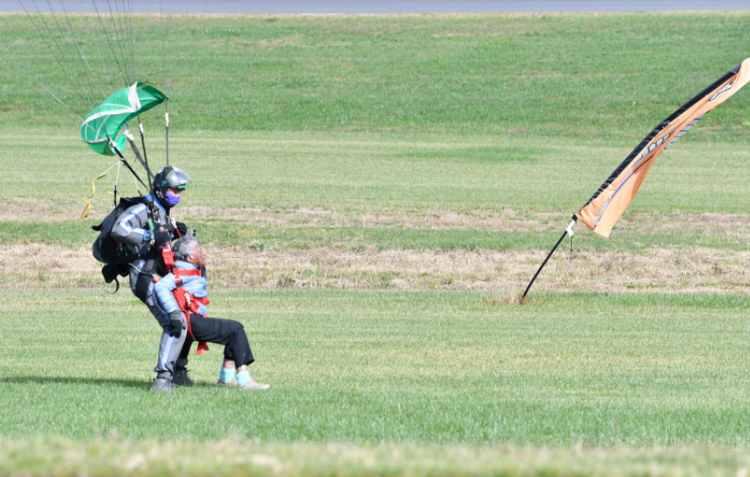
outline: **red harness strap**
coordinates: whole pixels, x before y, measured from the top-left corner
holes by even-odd
[[[166,266],[171,272],[175,278],[176,289],[172,292],[178,304],[179,309],[183,311],[185,315],[187,326],[188,336],[195,340],[191,325],[190,317],[191,313],[201,316],[199,313],[199,304],[208,305],[211,301],[206,297],[198,298],[185,290],[182,285],[182,277],[189,276],[201,276],[201,270],[183,270],[176,267],[174,261],[174,256],[170,246],[167,244],[162,251],[162,256]],[[202,355],[204,351],[208,351],[209,347],[205,341],[200,340],[195,354]]]
[[[172,270],[177,286],[173,293],[180,309],[184,311],[187,325],[188,336],[195,339],[192,329],[190,315],[193,314],[201,316],[199,312],[199,304],[208,305],[211,301],[206,297],[198,298],[185,290],[182,285],[182,277],[187,276],[201,276],[201,270],[184,270],[174,267]],[[198,355],[202,355],[204,351],[208,351],[209,347],[205,341],[199,341],[196,353]]]

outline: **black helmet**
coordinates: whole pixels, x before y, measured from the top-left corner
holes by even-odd
[[[163,202],[165,197],[166,190],[169,188],[184,191],[191,178],[182,170],[173,166],[166,166],[159,170],[154,177],[154,191],[158,199]]]

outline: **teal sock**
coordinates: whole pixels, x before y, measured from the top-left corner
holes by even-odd
[[[235,369],[233,368],[226,368],[222,367],[221,369],[220,376],[220,380],[226,383],[227,383],[231,382],[235,375]]]
[[[237,378],[238,386],[241,387],[245,385],[250,379],[250,376],[248,370],[243,370],[245,371],[240,372],[237,374]]]

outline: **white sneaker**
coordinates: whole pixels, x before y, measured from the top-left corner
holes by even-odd
[[[263,384],[255,382],[251,377],[246,384],[242,386],[238,386],[237,385],[238,389],[247,390],[266,390],[270,388],[270,384]],[[236,379],[235,382],[236,384]]]

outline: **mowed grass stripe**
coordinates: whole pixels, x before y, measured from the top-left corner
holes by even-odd
[[[171,439],[212,440],[232,435],[272,442],[384,442],[474,446],[499,444],[568,446],[580,442],[598,446],[680,445],[704,442],[746,447],[750,407],[747,395],[748,338],[745,297],[701,295],[540,295],[528,306],[505,305],[490,294],[463,293],[323,292],[223,293],[214,294],[213,314],[243,321],[258,359],[250,368],[256,379],[272,383],[269,393],[244,393],[214,387],[222,352],[218,345],[202,357],[191,356],[191,370],[200,386],[167,396],[147,392],[160,331],[142,307],[125,293],[111,299],[92,292],[42,292],[5,293],[0,327],[9,359],[0,363],[0,394],[5,405],[0,418],[4,436],[18,440],[51,433],[82,441],[115,432],[129,439]],[[176,419],[164,407],[190,410],[190,420]]]
[[[456,249],[523,250],[548,248],[573,212],[580,208],[626,153],[626,149],[591,147],[572,142],[540,147],[533,142],[517,144],[499,138],[475,137],[438,149],[424,145],[431,137],[392,139],[382,147],[371,135],[300,134],[300,140],[285,146],[283,135],[264,140],[251,133],[245,143],[224,133],[177,143],[175,156],[195,180],[175,214],[200,231],[200,239],[218,246],[245,246],[274,249],[325,247],[355,250],[371,247],[379,249]],[[747,234],[727,220],[713,228],[711,214],[734,215],[743,225],[748,214],[743,205],[748,183],[747,150],[734,144],[677,143],[661,157],[609,242],[583,230],[576,243],[588,250],[629,250],[664,244],[695,245],[740,250]],[[7,182],[0,193],[4,211],[0,236],[11,244],[33,241],[76,247],[92,242],[91,227],[109,211],[116,170],[99,182],[91,219],[78,221],[85,194],[92,192],[89,182],[112,163],[90,155],[76,139],[60,141],[58,149],[41,151],[29,162],[26,146],[12,146],[3,157]],[[415,218],[437,214],[503,214],[519,221],[531,221],[526,231],[521,224],[509,232],[480,226],[455,231],[409,224],[394,227],[387,224],[311,224],[280,219],[265,223],[251,223],[221,210],[268,210],[270,215],[302,209],[313,209],[353,217],[393,214]],[[123,172],[117,189],[124,194],[136,194],[132,179]],[[191,217],[190,207],[209,207],[220,217]]]
[[[383,144],[370,135],[350,134],[344,139],[337,133],[302,134],[308,140],[301,142],[278,140],[257,143],[258,133],[243,133],[248,141],[224,141],[237,135],[217,133],[188,141],[176,140],[171,149],[172,158],[196,178],[185,204],[215,207],[242,207],[303,205],[307,207],[345,207],[364,212],[390,208],[437,209],[460,211],[493,208],[540,212],[578,210],[638,142],[607,146],[591,146],[582,141],[560,139],[551,142],[530,137],[520,140],[482,136],[455,138],[456,144],[437,151],[423,144],[436,136],[419,136]],[[734,142],[704,143],[688,141],[689,135],[670,148],[653,167],[633,210],[705,212],[741,212],[742,183],[748,182],[747,149]],[[95,155],[77,140],[71,129],[71,136],[56,143],[57,148],[34,151],[34,161],[28,161],[28,144],[34,142],[34,135],[28,135],[26,142],[4,148],[7,182],[0,195],[5,200],[20,197],[40,197],[34,191],[44,187],[45,198],[72,209],[82,207],[82,196],[90,192],[89,182],[115,162]],[[123,194],[134,194],[133,179],[123,172],[120,183]],[[99,185],[100,190],[110,191],[117,172],[113,171]],[[105,209],[109,201],[100,196],[96,204]],[[156,159],[162,157],[158,148],[149,149]],[[341,146],[328,143],[334,137]],[[644,136],[653,124],[643,127]]]

